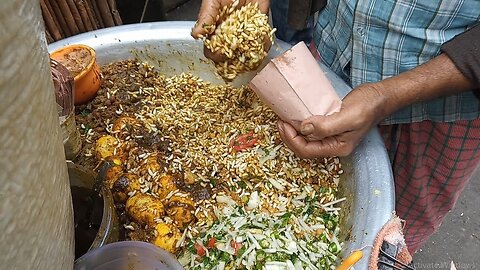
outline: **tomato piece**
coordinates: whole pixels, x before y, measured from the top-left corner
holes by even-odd
[[[237,242],[232,239],[230,242],[230,245],[234,250],[236,256],[239,249],[240,250],[242,246],[242,243],[238,242]]]
[[[248,133],[241,135],[235,139],[230,142],[230,147],[235,151],[240,151],[248,149],[252,147],[258,142],[258,138],[255,137],[253,131],[248,132]]]
[[[196,244],[195,242],[194,247],[196,251],[198,256],[203,257],[206,253],[205,248],[199,244],[197,242]]]
[[[211,237],[207,243],[207,248],[210,249],[214,248],[215,246],[216,241],[215,237]]]

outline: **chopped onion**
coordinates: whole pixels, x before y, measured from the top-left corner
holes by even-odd
[[[252,210],[258,208],[258,207],[260,204],[260,199],[259,195],[257,191],[251,192],[249,200],[247,204],[247,210]]]
[[[284,191],[285,187],[281,185],[278,181],[272,178],[268,178],[269,182],[276,188],[281,191]]]

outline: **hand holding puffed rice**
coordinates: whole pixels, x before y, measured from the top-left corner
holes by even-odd
[[[219,24],[225,19],[226,11],[236,0],[203,0],[201,6],[198,16],[198,20],[192,30],[192,36],[197,39],[208,34],[212,34],[218,24]],[[250,3],[258,3],[260,11],[264,14],[268,13],[270,2],[270,0],[239,0],[238,3],[233,9],[238,9]],[[222,11],[223,11],[223,17],[220,19]]]
[[[204,40],[204,53],[206,57],[212,59],[216,64],[218,74],[227,80],[232,80],[239,73],[254,70],[261,62],[266,55],[271,46],[274,32],[268,22],[268,18],[267,14],[269,5],[269,1],[253,0],[214,0],[210,1],[204,0],[199,15],[198,20],[192,31],[193,38],[200,38]]]

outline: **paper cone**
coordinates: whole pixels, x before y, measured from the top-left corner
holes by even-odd
[[[341,106],[341,101],[337,94],[312,55],[304,43],[300,42],[282,55],[271,60],[252,80],[249,85],[253,89],[263,102],[267,104],[282,120],[291,124],[298,130],[302,121],[311,116],[316,115],[328,115],[339,111]]]

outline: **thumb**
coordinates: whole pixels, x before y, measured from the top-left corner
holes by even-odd
[[[261,13],[266,14],[268,14],[270,6],[270,2],[272,1],[269,0],[260,0],[256,1],[258,4],[259,8],[261,12]]]
[[[342,134],[352,129],[352,117],[347,114],[341,111],[331,115],[325,116],[313,116],[308,118],[301,123],[301,131],[302,135],[307,136],[312,139],[319,140],[329,137]]]
[[[191,33],[192,37],[197,38],[210,34],[215,30],[216,24],[216,19],[217,15],[219,15],[221,7],[221,1],[217,0],[203,0],[201,4],[200,11],[199,9],[198,19],[193,28]]]

